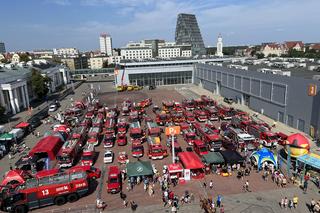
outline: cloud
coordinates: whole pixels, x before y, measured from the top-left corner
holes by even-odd
[[[62,6],[66,6],[71,5],[71,4],[70,0],[46,0],[45,3],[52,4],[54,4]]]
[[[81,0],[81,4],[85,6],[101,6],[106,5],[119,6],[134,7],[138,7],[144,5],[148,5],[152,4],[157,1],[155,0]]]

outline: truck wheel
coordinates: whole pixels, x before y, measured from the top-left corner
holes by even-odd
[[[17,206],[15,207],[13,212],[16,213],[26,213],[27,211],[26,207],[22,205]]]
[[[55,198],[54,203],[56,204],[54,205],[60,206],[66,203],[66,201],[65,197],[60,196],[60,197]]]
[[[72,203],[77,201],[79,198],[79,196],[78,195],[74,193],[75,194],[71,194],[67,196],[67,198],[68,202]]]

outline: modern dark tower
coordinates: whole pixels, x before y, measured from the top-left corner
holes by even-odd
[[[205,55],[206,51],[199,27],[196,18],[196,16],[192,14],[185,14],[181,13],[183,14],[178,14],[178,16],[175,35],[175,41],[177,45],[180,45],[187,44],[191,45],[192,55]]]

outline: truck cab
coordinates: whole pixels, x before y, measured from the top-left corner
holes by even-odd
[[[117,134],[117,137],[116,142],[118,145],[119,146],[123,146],[127,144],[127,139],[126,134]]]
[[[107,177],[107,192],[110,193],[117,193],[121,191],[122,187],[121,174],[120,170],[118,166],[110,166],[109,169]]]
[[[150,135],[147,139],[148,147],[148,156],[149,158],[154,160],[157,159],[162,159],[168,155],[166,150],[161,143],[161,141],[160,137],[150,137]]]
[[[209,152],[207,146],[204,142],[198,139],[197,139],[195,140],[194,141],[194,145],[193,143],[194,151],[200,156],[210,153]]]
[[[83,149],[82,155],[80,160],[81,164],[81,165],[85,166],[90,165],[88,166],[92,166],[94,163],[96,156],[94,145],[90,144],[86,144],[86,145]]]
[[[132,147],[131,149],[133,158],[134,157],[138,157],[138,158],[143,156],[144,154],[144,148],[140,141],[135,141],[132,143]]]
[[[183,136],[184,140],[189,144],[187,145],[193,146],[194,142],[196,138],[196,133],[190,128],[188,129],[183,131]]]
[[[194,114],[196,118],[199,122],[203,122],[207,121],[207,115],[205,111],[198,109],[200,110],[196,110],[195,109]]]
[[[184,114],[186,122],[190,123],[194,123],[196,121],[194,115],[191,111],[184,111]]]
[[[195,109],[195,107],[194,100],[192,99],[184,99],[182,103],[183,107],[188,111],[191,111]]]
[[[225,136],[226,136],[232,140],[233,140],[236,146],[241,149],[245,147],[249,150],[254,150],[258,148],[259,144],[257,142],[255,137],[238,128],[229,127],[225,132]]]
[[[105,134],[102,141],[103,141],[104,148],[112,148],[114,146],[115,140],[115,136],[112,134]]]

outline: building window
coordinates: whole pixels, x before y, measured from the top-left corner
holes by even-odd
[[[291,115],[287,115],[287,125],[291,127],[293,127],[293,116]]]
[[[298,119],[297,124],[298,131],[299,130],[303,132],[305,131],[305,121],[301,119]]]
[[[279,111],[278,114],[278,121],[284,123],[284,113]]]

